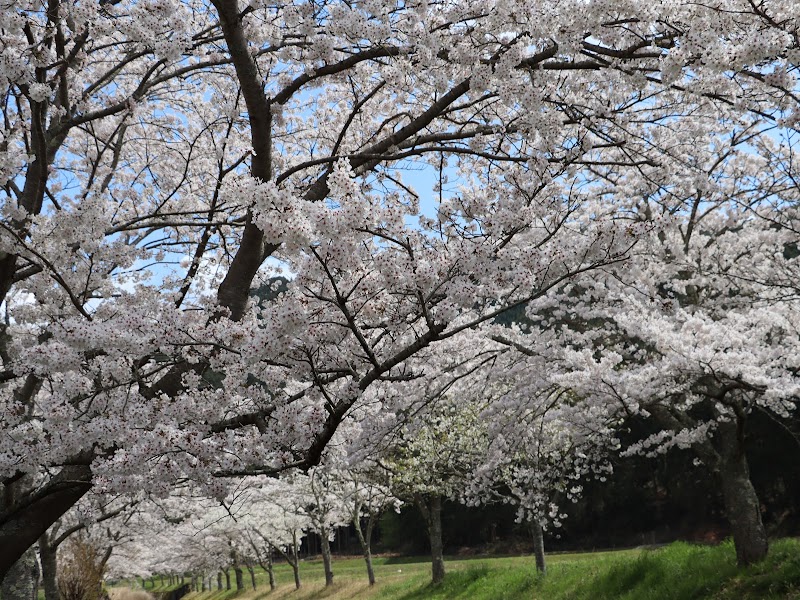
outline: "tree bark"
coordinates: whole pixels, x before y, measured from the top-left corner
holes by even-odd
[[[732,530],[738,565],[744,566],[759,562],[768,555],[768,540],[761,516],[760,503],[750,478],[748,465],[745,453],[742,418],[736,421],[721,423],[718,428],[718,436],[720,448],[719,474],[726,514]]]
[[[543,536],[543,529],[540,523],[536,520],[531,520],[530,525],[531,532],[533,539],[534,553],[537,573],[538,572],[544,576],[546,573],[546,566]]]
[[[57,584],[57,548],[51,546],[49,535],[46,533],[39,538],[39,553],[41,565],[42,582],[44,590],[45,600],[59,600],[59,594]]]
[[[270,587],[271,591],[274,591],[276,588],[274,573],[274,565],[272,551],[272,546],[267,546],[267,569]]]
[[[300,577],[299,572],[299,545],[297,539],[296,533],[293,533],[292,555],[292,559],[291,565],[293,570],[294,578],[296,589],[300,589],[301,585]]]
[[[247,565],[247,569],[250,575],[252,589],[255,590],[257,589],[255,570],[253,566],[251,565]]]
[[[263,181],[269,181],[272,176],[272,112],[261,83],[261,76],[249,49],[237,3],[213,0],[237,76],[248,113],[253,151],[250,175]],[[265,241],[263,232],[252,222],[252,215],[248,213],[240,244],[226,275],[218,288],[218,299],[221,305],[228,309],[232,320],[237,321],[241,319],[249,299],[249,287],[264,260],[280,246]]]
[[[234,568],[236,587],[236,591],[240,591],[244,589],[243,576],[243,571],[240,566],[236,565]]]
[[[31,600],[38,600],[39,594],[39,582],[41,574],[38,562],[36,560],[36,555],[34,550],[33,553],[34,558],[33,567],[33,579],[34,583],[32,593]]]
[[[736,417],[731,420],[718,423],[716,435],[695,445],[694,449],[705,463],[713,468],[718,477],[723,496],[726,516],[730,524],[739,565],[744,566],[763,560],[768,553],[768,541],[765,529],[761,518],[760,503],[749,476],[749,469],[745,452],[745,432],[746,416],[742,403],[728,400],[728,404],[733,407]],[[677,432],[686,425],[662,407],[652,406],[652,413],[662,425]],[[716,401],[722,400],[726,393],[714,393],[709,396]]]
[[[432,570],[432,583],[437,584],[441,583],[444,579],[445,573],[445,569],[443,557],[443,550],[442,531],[441,516],[442,500],[441,496],[436,495],[431,498],[430,507],[429,535],[431,548]]]
[[[38,568],[36,558],[35,550],[31,547],[10,568],[0,584],[0,595],[3,600],[35,600],[34,595],[38,586]]]
[[[353,519],[354,524],[358,539],[361,546],[366,565],[369,584],[371,587],[376,582],[372,563],[371,550],[371,534],[373,517],[371,514],[368,518],[366,536],[362,529],[359,515],[357,511]]]
[[[331,559],[331,550],[327,532],[323,530],[320,535],[321,545],[321,550],[325,575],[325,582],[326,586],[332,585],[334,577],[332,570]]]
[[[367,571],[369,585],[373,586],[376,582],[372,560],[370,543],[364,548],[364,555]]]
[[[443,557],[443,547],[441,518],[442,500],[441,496],[437,495],[433,495],[427,500],[420,495],[416,495],[415,499],[418,507],[424,518],[428,531],[431,550],[432,580],[432,584],[439,584],[444,580],[445,572],[445,567]]]
[[[91,471],[88,464],[74,464],[66,466],[43,487],[16,494],[13,500],[5,502],[0,517],[0,580],[4,577],[20,557],[65,513],[91,488]],[[9,486],[3,486],[7,495]],[[77,460],[86,460],[82,455]]]
[[[217,590],[220,591],[223,589],[222,580],[223,573],[220,570],[217,574]]]
[[[295,563],[291,563],[291,565],[293,572],[294,581],[296,589],[301,589],[301,582],[299,572],[299,564]]]

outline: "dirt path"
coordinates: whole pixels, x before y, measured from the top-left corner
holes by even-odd
[[[154,597],[148,592],[141,590],[134,590],[127,588],[112,588],[108,590],[109,592],[110,600],[154,600]]]

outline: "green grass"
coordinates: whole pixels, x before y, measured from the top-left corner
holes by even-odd
[[[371,589],[367,584],[363,560],[354,558],[334,560],[335,584],[326,590],[321,560],[304,561],[301,565],[302,590],[294,591],[291,569],[285,564],[276,565],[277,591],[270,592],[265,573],[258,572],[256,592],[249,589],[249,574],[245,572],[246,592],[225,591],[190,594],[185,600],[275,600],[279,599],[306,600],[584,600],[775,600],[800,599],[800,540],[787,539],[774,542],[766,561],[746,569],[736,567],[734,550],[730,541],[715,547],[676,543],[660,549],[549,555],[547,577],[537,576],[532,557],[447,559],[447,577],[440,586],[429,584],[430,566],[424,557],[404,558],[375,557],[374,566],[378,583]]]
[[[589,565],[589,570],[563,568],[568,565],[554,565],[545,581],[540,582],[535,596],[558,599],[681,600],[709,599],[720,600],[756,600],[800,598],[800,540],[776,540],[766,561],[743,570],[736,565],[734,548],[730,541],[718,546],[704,546],[677,542],[661,549],[643,552],[632,560],[616,560]]]

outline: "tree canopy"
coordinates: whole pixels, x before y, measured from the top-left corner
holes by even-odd
[[[666,432],[640,446],[690,445],[704,451],[718,439],[742,437],[744,415],[758,407],[780,417],[793,410],[798,391],[796,124],[800,7],[792,0],[697,2],[471,0],[467,1],[303,0],[288,3],[178,0],[6,0],[0,3],[1,90],[0,347],[0,475],[5,501],[0,511],[0,576],[90,488],[122,492],[144,489],[166,496],[177,483],[192,481],[209,496],[223,498],[236,478],[314,467],[332,444],[355,457],[418,411],[433,386],[463,382],[493,364],[492,354],[529,369],[515,381],[529,390],[570,389],[568,408],[587,425],[616,423],[625,411],[660,415]],[[734,442],[703,457],[744,485],[747,464],[734,467]],[[533,326],[498,333],[497,316],[524,305]],[[455,357],[452,348],[474,349],[473,356]],[[519,403],[522,393],[500,396]]]

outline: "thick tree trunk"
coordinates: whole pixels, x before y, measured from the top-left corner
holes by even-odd
[[[760,503],[750,479],[748,465],[744,449],[743,423],[740,422],[721,423],[718,430],[720,448],[719,473],[726,514],[732,531],[738,564],[744,566],[763,560],[768,554],[768,540],[761,516]]]
[[[236,591],[240,591],[244,589],[243,576],[243,572],[241,568],[237,564],[234,568],[236,587]]]
[[[45,600],[59,600],[59,594],[57,584],[57,549],[51,546],[49,537],[46,533],[40,537],[39,544],[39,553],[41,565],[42,582],[44,590]]]
[[[546,574],[546,566],[543,536],[543,529],[541,525],[538,521],[534,520],[529,523],[533,539],[534,553],[537,572],[543,575]]]
[[[323,531],[320,536],[321,544],[321,550],[325,575],[325,582],[326,586],[332,585],[334,576],[333,575],[331,561],[331,553],[330,542],[328,538],[327,532]]]
[[[75,461],[87,460],[87,464],[74,464],[63,467],[45,486],[22,493],[15,493],[13,499],[5,502],[0,513],[0,580],[4,577],[15,562],[68,510],[91,488],[91,471],[88,464],[88,458],[80,456]],[[11,486],[1,486],[7,489]]]
[[[35,600],[35,596],[38,586],[38,569],[35,550],[31,547],[21,558],[14,563],[5,576],[0,584],[0,595],[3,600]]]
[[[217,590],[220,591],[223,589],[222,580],[223,575],[221,571],[220,570],[217,574]]]
[[[761,517],[759,500],[750,480],[749,470],[745,453],[745,430],[746,416],[742,404],[734,401],[732,405],[738,416],[733,420],[718,423],[717,433],[714,437],[696,445],[695,449],[706,464],[714,466],[719,479],[724,501],[726,516],[731,526],[738,563],[743,566],[757,562],[765,558],[768,551],[768,541]],[[663,408],[651,407],[653,414],[662,425],[678,432],[684,425]],[[714,400],[719,400],[723,396],[718,393],[711,396]]]
[[[227,568],[223,570],[225,578],[225,589],[229,591],[232,589],[231,586],[230,570],[231,569]]]

